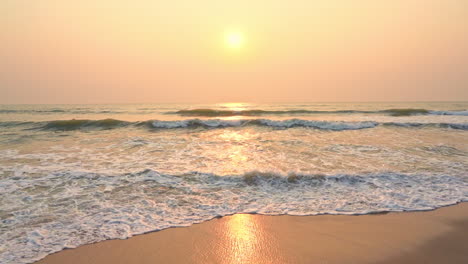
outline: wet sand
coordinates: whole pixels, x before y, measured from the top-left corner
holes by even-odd
[[[138,236],[125,240],[111,240],[62,251],[48,256],[36,263],[40,264],[85,263],[89,264],[146,263],[311,263],[376,263],[380,264],[401,263],[468,263],[468,203],[462,203],[457,205],[426,212],[415,212],[395,213],[355,216],[336,216],[332,215],[312,216],[269,216],[242,214],[233,215],[182,228],[173,228]]]

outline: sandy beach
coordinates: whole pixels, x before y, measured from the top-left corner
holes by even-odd
[[[434,211],[393,213],[355,216],[333,215],[311,216],[270,216],[243,214],[238,214],[213,220],[183,228],[172,228],[157,232],[136,236],[126,240],[112,240],[65,250],[48,256],[36,264],[81,263],[112,264],[123,263],[343,263],[468,263],[468,203],[462,203],[457,205],[438,209]]]

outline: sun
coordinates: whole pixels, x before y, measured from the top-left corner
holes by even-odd
[[[239,49],[243,47],[245,43],[245,37],[243,33],[238,31],[230,31],[225,34],[225,42],[227,46],[228,47],[234,49]]]

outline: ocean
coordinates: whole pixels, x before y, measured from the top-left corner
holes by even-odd
[[[272,215],[367,214],[382,212],[428,210],[468,200],[468,102],[432,103],[297,103],[257,104],[249,103],[203,104],[67,105],[0,105],[0,263],[30,263],[60,250],[109,239],[123,239],[139,234],[175,227],[187,226],[217,217],[239,213],[251,213]]]

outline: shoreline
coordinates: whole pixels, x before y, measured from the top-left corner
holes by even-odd
[[[361,215],[272,216],[255,214],[236,214],[213,219],[186,227],[170,228],[138,235],[122,240],[108,240],[64,250],[49,255],[34,264],[79,263],[111,264],[122,263],[382,263],[468,263],[468,202],[462,202],[455,205],[441,207],[434,210],[403,212],[389,212]]]

